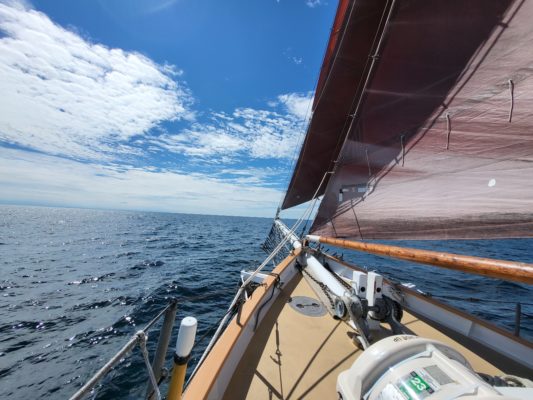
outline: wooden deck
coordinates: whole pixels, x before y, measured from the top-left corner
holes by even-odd
[[[349,368],[361,353],[351,338],[353,330],[346,324],[335,320],[328,314],[318,317],[307,316],[294,310],[287,302],[289,294],[281,297],[276,301],[283,307],[281,313],[274,312],[266,316],[258,328],[255,336],[238,367],[224,395],[224,399],[323,399],[336,398],[336,381],[339,373]],[[408,330],[417,335],[439,340],[459,350],[469,361],[477,372],[501,375],[501,371],[447,336],[411,315],[404,312],[403,323]],[[306,296],[316,298],[315,294],[305,280],[301,279],[290,296]]]

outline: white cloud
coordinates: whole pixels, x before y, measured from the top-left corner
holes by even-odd
[[[47,205],[159,211],[271,217],[282,196],[282,192],[276,189],[253,186],[246,182],[229,182],[199,174],[192,174],[166,170],[162,171],[148,167],[142,169],[124,166],[116,167],[107,167],[84,163],[41,154],[12,149],[0,148],[0,187],[4,188],[2,201],[23,204],[47,204]]]
[[[307,119],[311,110],[311,104],[313,100],[313,96],[311,92],[305,93],[307,94],[295,93],[285,94],[278,96],[279,101],[284,104],[287,109],[291,114],[295,115],[299,118],[303,119]]]
[[[103,159],[102,149],[112,152],[118,151],[115,146],[117,142],[126,141],[136,135],[143,134],[164,121],[193,117],[190,108],[192,97],[187,88],[174,80],[182,73],[173,66],[157,64],[139,53],[125,51],[91,43],[78,35],[55,24],[43,13],[26,8],[22,3],[0,3],[0,94],[0,140],[48,153],[86,159]]]
[[[230,162],[235,157],[247,156],[258,159],[286,159],[292,156],[298,143],[304,132],[312,97],[311,93],[302,94],[296,93],[279,95],[276,102],[269,102],[269,106],[281,108],[281,111],[263,110],[248,108],[238,108],[230,115],[214,112],[211,116],[212,121],[208,123],[195,122],[189,129],[182,130],[179,134],[164,134],[155,139],[152,143],[169,151],[202,158],[218,158],[217,162],[223,157]]]
[[[314,8],[323,4],[324,4],[322,0],[306,0],[306,5],[311,8]]]
[[[43,14],[20,2],[7,3],[0,0],[0,151],[0,200],[4,202],[86,207],[271,216],[281,197],[282,178],[287,173],[275,168],[237,168],[252,160],[278,160],[269,164],[279,165],[293,155],[305,130],[312,93],[286,93],[267,103],[267,109],[239,108],[230,113],[211,111],[198,120],[192,108],[193,96],[181,80],[182,72],[172,65],[158,64],[143,55],[92,43],[78,34],[60,27]],[[145,164],[153,152],[180,153],[186,170],[163,170],[150,165],[140,168],[125,164],[125,159],[136,165]],[[185,120],[184,128],[173,134],[157,129],[164,121]],[[165,154],[155,164],[169,158],[173,154]],[[23,149],[8,149],[6,143]],[[162,0],[164,7],[173,2]]]
[[[244,169],[230,168],[221,170],[214,175],[225,182],[229,182],[241,184],[253,185],[265,187],[270,186],[278,186],[282,183],[281,180],[286,172],[276,168],[268,167],[264,168],[248,168]]]

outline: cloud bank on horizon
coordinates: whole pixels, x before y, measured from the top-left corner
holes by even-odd
[[[184,79],[185,72],[171,64],[158,64],[143,54],[98,44],[53,22],[47,15],[20,2],[0,2],[0,172],[0,186],[5,189],[0,201],[16,203],[244,215],[271,216],[282,196],[289,163],[302,137],[312,100],[312,92],[282,94],[265,102],[263,108],[241,107],[229,112],[199,109],[193,92]]]

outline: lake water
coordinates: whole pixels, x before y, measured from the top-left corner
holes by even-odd
[[[199,320],[199,337],[210,331],[224,313],[238,287],[240,269],[256,269],[266,255],[259,249],[271,225],[271,219],[173,214],[9,206],[0,206],[0,398],[20,399],[33,398],[68,398],[131,337],[174,297],[178,299],[178,319],[191,314]],[[345,258],[402,282],[415,282],[420,289],[445,298],[450,303],[511,330],[514,326],[514,302],[533,302],[533,291],[527,286],[352,253],[344,253]],[[410,246],[429,248],[447,248],[455,252],[531,262],[533,258],[532,240],[500,240],[490,242],[410,242]],[[95,394],[96,399],[139,398],[144,394],[147,374],[138,350],[105,379],[103,387]],[[524,305],[522,335],[533,338],[533,307]],[[194,349],[193,363],[207,343],[208,337]],[[150,337],[148,350],[153,351],[158,334],[155,330]],[[490,301],[473,303],[458,300],[458,298],[482,298]]]

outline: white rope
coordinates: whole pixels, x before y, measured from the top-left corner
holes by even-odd
[[[149,359],[149,357],[146,345],[147,338],[147,334],[143,331],[137,332],[137,337],[139,345],[148,373],[150,380],[156,396],[157,400],[161,400],[161,394],[151,365]]]

